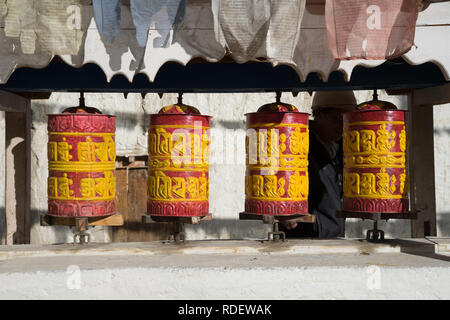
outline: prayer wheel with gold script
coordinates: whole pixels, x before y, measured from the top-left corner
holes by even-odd
[[[309,131],[308,126],[308,114],[299,112],[295,106],[279,102],[264,105],[256,112],[246,114],[247,122],[246,148],[245,205],[245,214],[260,216],[281,216],[304,215],[308,214],[308,191],[309,187],[308,174]]]
[[[56,114],[48,115],[48,132],[49,136],[48,149],[49,172],[48,183],[48,214],[52,216],[65,217],[97,217],[115,214],[115,195],[116,191],[115,168],[116,149],[115,144],[115,116],[102,114],[96,108],[80,107],[67,108],[62,114]]]
[[[349,212],[382,213],[405,213],[409,210],[406,163],[407,135],[405,121],[405,115],[406,111],[398,110],[396,106],[388,102],[374,100],[359,105],[356,111],[345,113],[343,117],[344,121],[344,132],[343,137],[344,159],[343,189],[344,193],[343,210]]]
[[[180,103],[162,108],[159,113],[150,115],[148,138],[149,157],[148,162],[148,194],[147,215],[154,218],[167,217],[173,218],[202,217],[209,215],[209,154],[210,132],[210,116],[201,115],[197,109]]]

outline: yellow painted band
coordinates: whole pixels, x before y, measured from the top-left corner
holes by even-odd
[[[68,197],[70,198],[64,197],[54,197],[48,196],[48,199],[51,200],[57,200],[76,201],[107,201],[114,200],[115,198],[115,196],[105,197],[88,197],[84,198]]]
[[[303,159],[307,159],[308,157],[308,155],[306,154],[297,155],[287,154],[281,154],[280,156],[279,154],[279,158],[286,158]]]
[[[155,128],[185,128],[206,129],[210,129],[210,127],[199,126],[191,125],[152,125],[151,124],[150,129]]]
[[[98,162],[76,162],[64,163],[53,161],[49,161],[49,167],[48,165],[50,171],[54,171],[77,172],[94,172],[115,171],[115,162],[102,163]]]
[[[248,125],[247,128],[255,128],[268,127],[272,128],[277,127],[281,127],[304,128],[308,128],[308,125],[302,124],[286,124],[268,123],[260,123],[256,124]]]
[[[172,171],[177,172],[181,172],[185,171],[194,172],[198,171],[199,172],[207,172],[209,171],[209,167],[207,168],[183,168],[165,167],[162,168],[158,167],[149,167],[149,170],[152,171],[161,171],[170,172]]]
[[[384,196],[380,195],[366,195],[368,196],[362,195],[345,195],[344,193],[344,197],[351,198],[355,198],[374,199],[406,199],[408,198],[401,195],[388,195]]]
[[[271,201],[305,201],[307,200],[307,196],[306,198],[275,198],[257,197],[251,197],[247,196],[246,199],[251,200]]]
[[[377,164],[372,165],[368,164],[360,164],[362,165],[354,164],[351,165],[346,165],[345,167],[346,169],[355,168],[403,168],[404,170],[405,166],[406,165],[397,165],[391,164],[393,165]]]
[[[306,172],[307,170],[307,168],[303,167],[300,168],[296,167],[270,167],[256,166],[248,165],[247,168],[249,170],[266,170],[281,171]]]
[[[346,126],[365,125],[379,125],[383,124],[400,125],[405,125],[405,121],[360,121],[358,122],[350,122],[344,123],[344,127]]]
[[[171,159],[181,159],[192,160],[192,158],[195,162],[195,159],[207,159],[207,158],[199,156],[200,157],[191,157],[181,156],[163,155],[156,155],[150,154],[150,159],[153,158]]]
[[[405,156],[405,152],[366,152],[352,153],[348,153],[344,152],[344,157],[355,156],[369,156],[373,155],[382,156],[386,156],[390,155],[395,156]]]
[[[70,136],[97,136],[101,137],[106,136],[115,136],[115,133],[93,133],[75,132],[49,132],[49,135],[53,135]]]
[[[149,200],[152,201],[169,202],[206,202],[209,200],[206,198],[202,198],[194,199],[188,198],[190,199],[182,199],[178,198],[174,199],[167,199],[153,198],[149,197]]]

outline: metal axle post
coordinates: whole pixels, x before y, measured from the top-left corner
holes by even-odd
[[[273,231],[268,233],[268,240],[269,242],[272,234],[273,240],[275,242],[281,241],[280,240],[284,242],[286,238],[285,232],[279,231],[279,227],[278,222],[274,222],[273,225]]]
[[[90,242],[90,235],[86,232],[88,228],[88,219],[86,218],[75,218],[75,221],[77,233],[75,233],[73,238],[74,240],[74,244],[78,243],[82,245],[86,244]],[[77,238],[79,238],[79,242],[77,242]]]
[[[378,229],[378,222],[379,221],[375,220],[373,229],[367,231],[366,238],[367,240],[372,241],[380,241],[384,240],[384,231]]]
[[[175,242],[176,243],[184,243],[185,241],[184,223],[182,222],[176,222],[175,230],[176,231],[171,234],[171,239],[172,237]],[[170,238],[169,240],[171,240]]]

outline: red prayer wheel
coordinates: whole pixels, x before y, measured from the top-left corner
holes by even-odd
[[[343,117],[344,121],[343,145],[344,151],[344,165],[343,188],[344,193],[343,206],[344,211],[378,213],[407,213],[409,208],[407,181],[406,162],[407,137],[405,119],[406,111],[398,110],[396,106],[387,102],[374,100],[358,106],[356,111],[345,113]]]
[[[194,217],[207,216],[209,212],[209,155],[210,133],[210,116],[201,115],[196,108],[179,103],[161,109],[158,114],[151,114],[149,120],[148,142],[149,154],[148,165],[149,169],[148,184],[148,197],[147,214],[156,217]]]
[[[97,109],[85,107],[67,108],[62,114],[48,115],[48,132],[49,136],[48,151],[49,176],[48,181],[48,214],[53,216],[66,217],[94,217],[111,215],[115,213],[115,194],[116,190],[115,169],[116,148],[115,143],[115,116],[101,114]]]
[[[245,213],[256,215],[288,216],[308,214],[308,192],[309,188],[308,173],[309,132],[308,125],[308,114],[298,112],[295,106],[278,102],[265,105],[259,108],[257,112],[246,114],[247,124],[246,149],[246,165],[245,188],[246,195],[245,204]]]

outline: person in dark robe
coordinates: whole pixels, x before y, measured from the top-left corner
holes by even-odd
[[[280,223],[280,230],[285,232],[287,238],[333,238],[345,236],[345,218],[337,218],[337,211],[342,211],[343,186],[342,188],[343,160],[342,138],[343,128],[342,113],[355,110],[356,100],[352,91],[341,91],[337,92],[323,91],[315,94],[312,105],[312,111],[314,120],[310,121],[310,143],[308,160],[309,186],[309,192],[308,201],[309,213],[315,215],[315,223],[304,223],[293,220]]]

